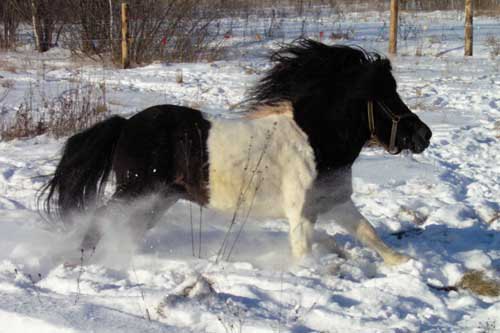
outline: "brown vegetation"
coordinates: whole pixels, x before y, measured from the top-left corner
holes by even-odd
[[[478,295],[485,296],[496,297],[500,296],[500,283],[492,280],[486,277],[483,271],[472,270],[465,273],[461,280],[457,286],[461,288],[469,290],[474,293]]]
[[[43,100],[39,103],[34,102],[36,92],[32,85],[25,95],[24,101],[18,106],[12,118],[1,119],[0,124],[0,140],[10,140],[18,138],[28,138],[43,134],[48,134],[57,138],[75,133],[105,119],[109,114],[105,98],[105,90],[106,88],[104,84],[96,85],[91,84],[83,86],[82,82],[77,82],[72,88],[65,91],[55,98],[51,100],[42,96]]]
[[[2,1],[0,4],[0,49],[8,49],[14,47],[16,42],[16,32],[20,22],[20,18],[15,14],[15,9],[9,1]]]

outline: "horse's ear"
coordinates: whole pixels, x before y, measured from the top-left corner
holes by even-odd
[[[373,60],[361,66],[358,72],[358,78],[355,89],[353,89],[352,94],[353,98],[372,99],[380,96],[382,91],[393,88],[391,87],[396,82],[392,78],[391,72],[392,68],[390,61],[377,55]]]
[[[392,71],[392,66],[390,60],[386,58],[382,58],[381,56],[377,55],[371,61],[365,65],[366,67],[366,73],[373,77],[377,77]]]
[[[382,70],[387,71],[392,71],[392,66],[390,60],[386,58],[379,58],[370,64],[374,65],[373,66],[377,67]]]

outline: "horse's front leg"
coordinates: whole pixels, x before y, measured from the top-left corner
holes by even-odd
[[[295,259],[300,259],[307,255],[311,252],[313,236],[314,226],[312,222],[306,218],[303,217],[298,214],[292,214],[288,217],[289,225],[289,238],[292,254]]]
[[[349,200],[344,203],[336,206],[327,214],[334,218],[335,221],[351,234],[358,238],[362,243],[374,250],[381,256],[386,264],[391,265],[398,265],[408,261],[411,257],[398,253],[392,249],[382,241],[371,224],[361,214],[351,200]]]
[[[293,182],[289,182],[288,186],[284,186],[285,190],[283,193],[285,198],[284,207],[289,225],[289,241],[292,254],[295,259],[300,259],[310,254],[312,249],[312,245],[314,236],[314,225],[317,215],[309,203],[310,194],[301,183],[293,184]]]
[[[301,178],[296,176],[296,174],[286,173],[282,184],[283,202],[283,208],[289,224],[289,239],[291,251],[294,259],[300,259],[311,253],[313,240],[314,228],[314,223],[316,219],[316,215],[309,212],[308,208],[309,190],[313,177],[308,173],[303,171],[308,169],[303,168],[302,175],[307,175]]]

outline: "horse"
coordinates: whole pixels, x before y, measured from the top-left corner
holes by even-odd
[[[433,132],[405,104],[398,93],[390,61],[376,52],[369,52],[358,46],[328,45],[309,39],[301,39],[284,45],[270,56],[274,64],[250,91],[246,115],[238,118],[211,117],[196,109],[173,105],[152,106],[126,119],[119,116],[113,116],[69,138],[64,146],[61,158],[52,177],[43,188],[45,212],[71,224],[77,212],[93,212],[90,226],[82,242],[82,249],[95,248],[101,238],[100,221],[109,210],[129,206],[147,196],[135,213],[122,217],[134,231],[134,237],[139,240],[158,222],[166,211],[181,198],[218,211],[229,213],[246,209],[250,216],[258,218],[285,218],[289,224],[289,243],[293,257],[300,260],[311,253],[314,224],[320,215],[335,222],[366,245],[376,251],[388,265],[398,265],[410,258],[392,249],[381,240],[372,226],[351,201],[352,187],[352,166],[364,146],[374,137],[391,155],[406,150],[420,154],[428,147]],[[101,203],[104,189],[112,173],[116,180],[116,191],[105,204]]]

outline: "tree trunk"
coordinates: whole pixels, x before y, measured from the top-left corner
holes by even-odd
[[[31,7],[33,30],[35,39],[35,43],[36,49],[40,52],[46,52],[50,47],[52,39],[52,31],[54,26],[52,17],[44,3],[38,0],[31,0]]]
[[[44,52],[50,49],[52,42],[52,30],[54,25],[53,24],[52,18],[47,14],[49,13],[45,13],[45,17],[44,17],[40,20],[42,23],[42,31],[41,42],[40,40],[42,52]]]

